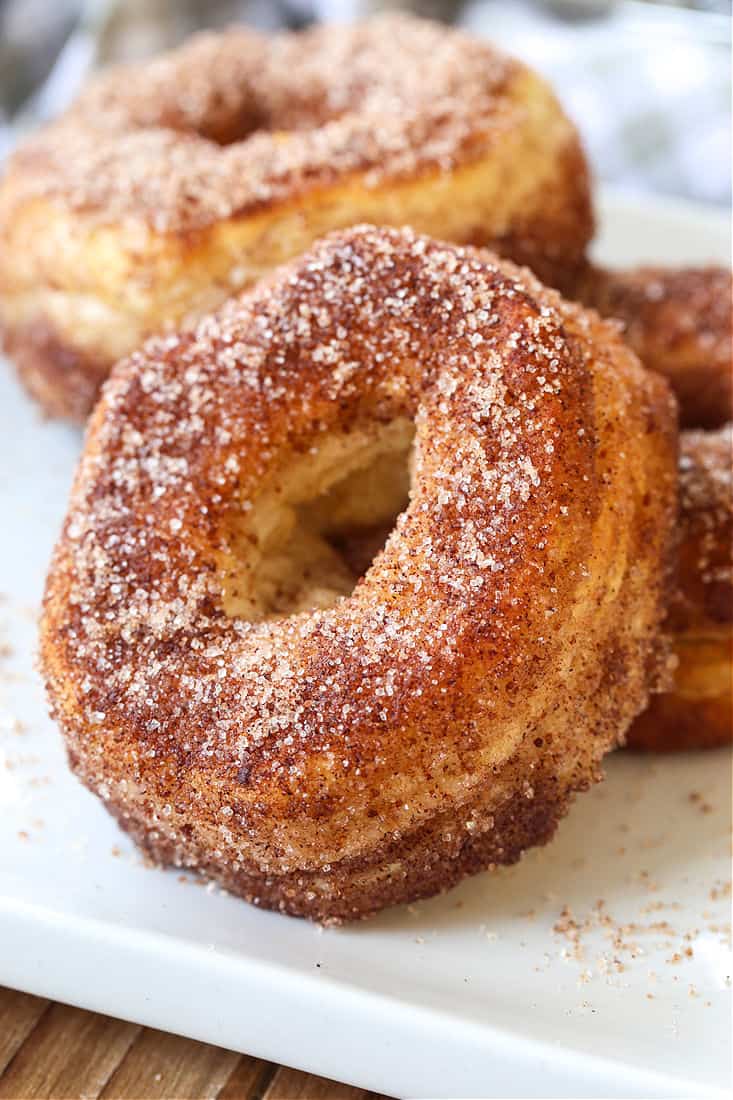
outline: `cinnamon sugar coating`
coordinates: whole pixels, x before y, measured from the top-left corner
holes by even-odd
[[[200,870],[254,903],[325,921],[346,920],[445,889],[470,872],[519,858],[524,847],[548,840],[574,794],[599,778],[599,762],[645,705],[665,656],[659,638],[676,498],[675,408],[663,381],[643,370],[612,327],[560,299],[527,273],[478,250],[435,242],[414,233],[363,226],[330,235],[300,259],[189,330],[153,340],[115,368],[92,417],[64,528],[49,572],[41,634],[41,657],[50,699],[75,771],[155,860]],[[409,463],[409,498],[384,546],[350,594],[341,594],[335,537],[380,510],[384,501],[370,492],[369,464],[388,455]]]
[[[678,535],[678,574],[666,625],[672,636],[675,660],[674,681],[670,691],[652,697],[648,710],[632,725],[627,742],[631,747],[652,751],[675,751],[717,747],[733,741],[733,429],[730,424],[716,431],[688,431],[681,434],[679,474],[680,484],[680,515]]]
[[[656,370],[669,380],[678,399],[681,425],[687,428],[720,428],[733,416],[732,392],[733,374],[733,289],[730,270],[719,267],[681,268],[643,267],[626,271],[616,271],[588,266],[571,294],[586,305],[596,309],[605,317],[618,319],[623,323],[625,339],[649,369]]]
[[[409,17],[391,16],[353,27],[322,26],[301,33],[264,36],[247,28],[197,35],[179,49],[148,62],[114,67],[94,80],[63,117],[18,151],[17,166],[46,167],[47,173],[30,172],[19,182],[20,195],[57,195],[72,208],[94,212],[102,224],[133,217],[162,232],[191,232],[351,174],[367,171],[394,181],[477,156],[518,120],[505,96],[521,67],[480,41]]]
[[[266,37],[244,28],[197,36],[180,49],[144,64],[114,68],[93,81],[67,113],[23,144],[11,159],[0,189],[0,328],[32,390],[49,411],[78,415],[113,362],[138,347],[145,336],[200,316],[330,230],[362,221],[401,225],[460,242],[488,244],[532,267],[549,282],[577,269],[593,229],[587,168],[575,131],[542,79],[487,44],[450,29],[407,16],[387,15],[353,27],[326,27]],[[47,346],[48,379],[44,379],[41,347]]]

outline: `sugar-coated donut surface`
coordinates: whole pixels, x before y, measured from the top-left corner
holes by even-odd
[[[511,258],[530,264],[547,281],[577,267],[592,231],[588,173],[576,133],[543,80],[488,45],[450,28],[392,14],[352,27],[319,27],[298,33],[263,36],[245,28],[198,36],[178,50],[144,64],[114,68],[94,81],[67,113],[23,144],[11,159],[0,187],[0,329],[27,385],[49,412],[83,417],[113,361],[137,347],[145,336],[206,312],[331,229],[363,221],[401,225],[460,242],[492,245]]]
[[[680,444],[680,509],[677,583],[671,600],[667,625],[673,640],[676,667],[673,684],[667,692],[653,696],[648,709],[632,726],[627,742],[634,748],[656,751],[688,750],[719,747],[733,741],[733,429],[730,424],[716,431],[689,431],[682,434]]]
[[[733,372],[733,289],[730,270],[713,266],[693,268],[642,267],[625,271],[608,270],[589,265],[581,275],[573,295],[586,305],[598,310],[602,316],[618,318],[623,323],[625,339],[646,365],[668,379],[678,399],[682,427],[715,429],[725,424],[733,416],[732,394]]]
[[[408,231],[359,227],[329,236],[303,257],[188,331],[154,340],[114,370],[91,420],[68,514],[48,577],[40,648],[50,699],[75,771],[157,861],[198,869],[254,903],[321,920],[345,920],[446,888],[470,872],[518,859],[525,846],[548,840],[573,794],[598,778],[600,757],[620,741],[667,661],[658,638],[676,509],[675,413],[665,383],[643,369],[609,326],[544,289],[531,275],[479,251],[432,241]],[[409,497],[383,547],[349,595],[342,588],[348,538],[360,524],[398,509],[403,479]],[[398,489],[387,505],[371,490],[385,480],[385,457]]]
[[[26,174],[18,183],[21,193],[57,194],[72,207],[94,212],[103,224],[134,215],[162,232],[192,231],[279,200],[318,181],[325,184],[352,172],[372,171],[373,179],[413,177],[418,170],[450,166],[497,139],[516,119],[504,97],[522,67],[486,44],[427,22],[404,17],[388,17],[351,28],[327,26],[295,34],[264,36],[248,28],[198,35],[185,46],[150,62],[114,68],[96,79],[61,120],[18,153],[18,162],[46,166],[47,173]]]

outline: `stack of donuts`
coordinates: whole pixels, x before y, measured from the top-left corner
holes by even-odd
[[[142,847],[159,863],[194,868],[255,904],[332,923],[444,890],[469,873],[517,860],[526,847],[547,841],[575,795],[599,779],[602,756],[622,744],[662,750],[720,745],[730,740],[731,658],[730,273],[718,269],[606,271],[587,259],[594,228],[589,174],[577,133],[544,80],[483,42],[414,18],[389,16],[362,25],[264,37],[243,29],[201,36],[165,57],[101,74],[66,113],[16,150],[0,183],[0,331],[25,387],[47,413],[88,423],[66,520],[49,569],[41,631],[41,658],[51,709],[64,735],[71,767]]]

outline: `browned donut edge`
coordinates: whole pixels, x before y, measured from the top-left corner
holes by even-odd
[[[20,327],[8,327],[2,333],[2,350],[15,365],[17,375],[24,389],[39,405],[44,415],[51,418],[65,419],[82,424],[95,403],[101,386],[112,367],[112,362],[76,348],[62,337],[51,322],[40,319],[33,324]]]
[[[406,840],[396,840],[386,843],[367,860],[349,861],[331,869],[325,891],[318,874],[300,871],[278,876],[267,876],[257,869],[233,871],[210,859],[210,854],[188,845],[184,851],[161,834],[151,834],[148,821],[136,821],[114,800],[105,802],[108,810],[156,866],[183,869],[192,868],[196,874],[214,882],[228,892],[256,906],[332,925],[367,918],[386,908],[446,893],[469,875],[519,862],[526,848],[549,843],[575,794],[591,786],[586,778],[560,788],[556,776],[539,776],[533,773],[534,797],[530,800],[510,796],[499,811],[483,811],[479,801],[444,814]],[[392,859],[401,863],[402,875],[397,879],[386,871]],[[468,815],[477,823],[474,833],[468,837],[462,826]]]
[[[729,425],[716,431],[689,431],[681,434],[680,509],[677,532],[676,581],[670,593],[667,628],[670,634],[678,664],[672,683],[663,694],[652,695],[648,708],[633,722],[627,737],[628,748],[639,751],[662,752],[705,750],[733,743],[733,561],[731,557],[731,535],[733,531],[733,496],[731,492],[731,438]]]

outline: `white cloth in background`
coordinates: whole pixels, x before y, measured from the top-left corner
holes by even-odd
[[[728,19],[633,3],[621,3],[604,19],[571,23],[558,21],[537,4],[485,2],[469,4],[461,22],[472,31],[488,36],[547,76],[582,133],[591,162],[599,178],[633,189],[658,192],[724,204],[730,203],[731,175],[731,79]]]

